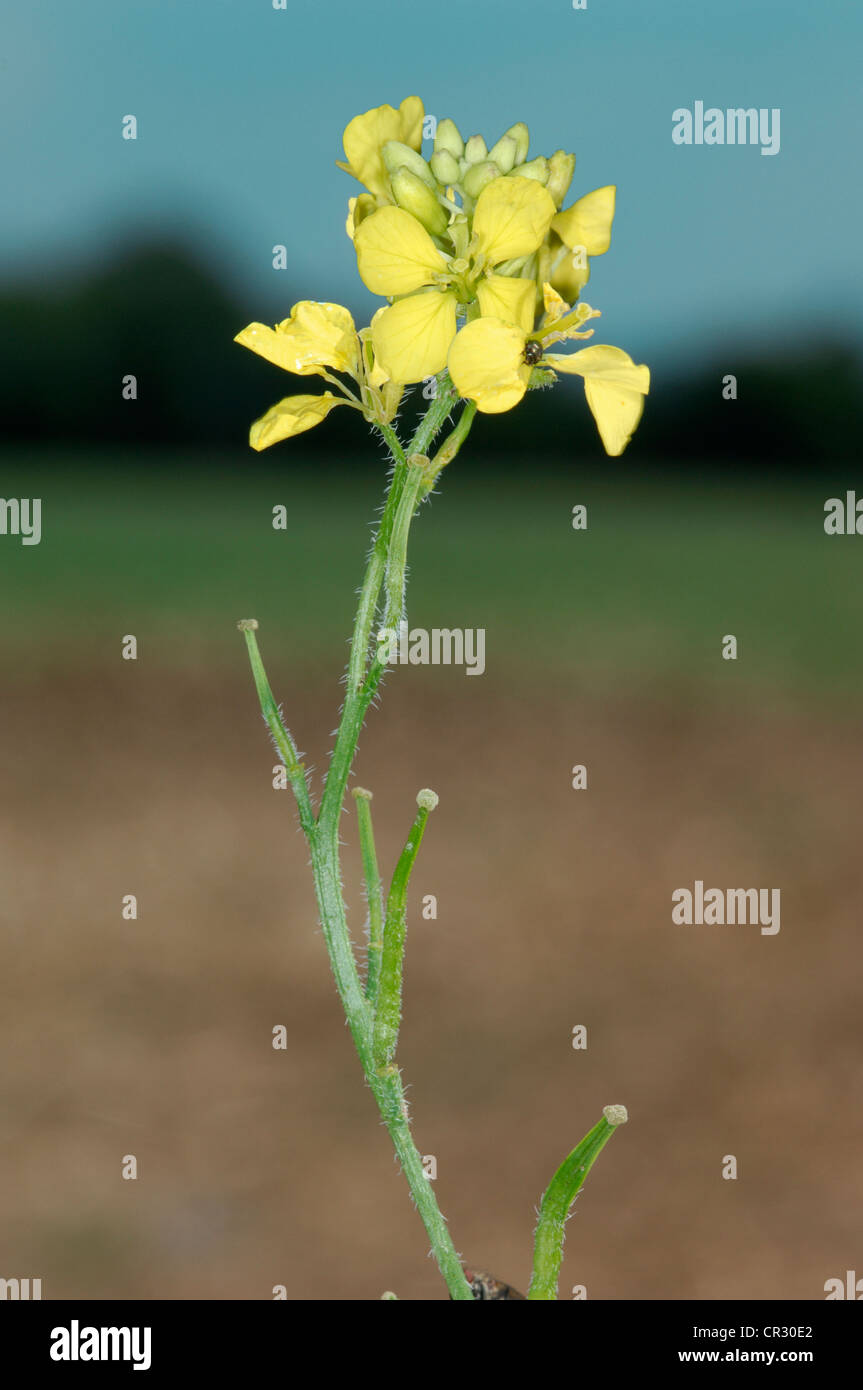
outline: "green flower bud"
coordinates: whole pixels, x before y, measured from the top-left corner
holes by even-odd
[[[516,165],[522,164],[526,159],[529,146],[529,131],[527,125],[523,122],[518,122],[507,130],[502,138],[512,137],[516,142],[517,150],[515,161]]]
[[[464,142],[456,124],[450,118],[445,118],[437,124],[434,146],[435,153],[445,152],[458,159],[464,154]]]
[[[395,140],[391,140],[384,143],[382,147],[382,156],[386,167],[391,176],[398,168],[408,168],[432,190],[436,191],[436,181],[428,165],[421,155],[404,143]]]
[[[524,163],[513,170],[511,176],[523,177],[532,179],[546,185],[549,175],[548,161],[544,156],[539,156],[528,163]]]
[[[426,183],[415,174],[412,169],[401,166],[390,175],[392,191],[397,204],[414,217],[433,235],[441,235],[446,228],[448,223],[448,215]]]
[[[465,145],[464,152],[464,156],[469,165],[480,163],[488,157],[488,151],[485,141],[481,135],[474,135],[469,138]]]
[[[443,149],[435,152],[430,158],[430,167],[438,183],[444,186],[457,184],[460,176],[460,167],[459,160],[448,150]]]
[[[576,160],[574,154],[568,154],[561,150],[557,150],[549,159],[549,175],[547,187],[557,207],[561,208],[572,180]]]
[[[509,173],[515,164],[518,147],[515,138],[505,134],[491,149],[488,156],[499,168],[503,174]]]
[[[465,193],[472,198],[477,198],[484,187],[495,179],[500,177],[501,172],[497,165],[491,161],[486,160],[471,167],[464,177],[462,185]]]

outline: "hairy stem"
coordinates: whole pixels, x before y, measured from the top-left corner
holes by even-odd
[[[411,522],[428,479],[426,454],[458,398],[445,372],[438,377],[437,392],[418,428],[407,456],[391,427],[378,426],[390,448],[394,466],[388,494],[361,590],[353,632],[345,701],[316,822],[313,818],[303,769],[289,733],[283,726],[248,623],[243,624],[261,707],[286,766],[310,848],[319,913],[339,995],[363,1069],[387,1127],[452,1299],[471,1300],[473,1296],[412,1136],[399,1070],[389,1059],[381,1066],[375,1055],[372,999],[376,988],[370,952],[371,989],[364,993],[349,932],[341,880],[339,826],[345,791],[364,718],[379,683],[384,665],[377,654],[369,665],[369,644],[382,589],[385,593],[385,616],[399,621],[404,600],[407,546]],[[372,903],[381,899],[369,817],[364,829],[367,801],[360,817],[372,939],[375,931]],[[396,873],[395,902],[402,902],[410,869],[402,855]]]
[[[374,542],[361,592],[352,639],[345,702],[325,785],[318,819],[327,834],[332,834],[340,818],[347,782],[363,722],[383,670],[383,663],[379,663],[373,681],[370,673],[365,675],[371,630],[387,566],[392,532],[407,472],[407,466],[397,460],[380,526]],[[459,398],[444,372],[438,379],[437,391],[411,442],[411,454],[425,454]]]

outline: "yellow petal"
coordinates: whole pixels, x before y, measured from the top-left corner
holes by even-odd
[[[542,362],[559,372],[574,373],[583,376],[587,401],[595,420],[606,452],[612,456],[620,455],[628,443],[641,417],[645,394],[649,391],[650,375],[647,365],[636,365],[624,350],[608,345],[595,345],[571,355],[545,354]]]
[[[543,301],[547,324],[564,317],[569,311],[571,306],[558,293],[547,280],[542,286],[543,294]]]
[[[366,378],[369,385],[375,388],[380,388],[390,381],[390,377],[377,360],[375,359],[370,369],[367,369]]]
[[[460,396],[475,400],[482,413],[501,413],[517,405],[525,393],[531,369],[524,361],[525,333],[512,325],[491,317],[482,317],[465,325],[457,335],[450,349],[448,363],[450,374]]]
[[[272,329],[260,323],[251,323],[233,339],[283,369],[301,375],[319,373],[324,367],[356,375],[358,368],[358,352],[355,325],[348,310],[336,304],[302,300],[293,306],[290,317]]]
[[[392,381],[405,384],[421,381],[438,373],[446,365],[448,350],[456,334],[456,297],[453,293],[431,290],[409,296],[377,312],[372,321],[372,337],[376,363]]]
[[[360,276],[371,292],[389,297],[408,293],[431,283],[433,275],[445,269],[446,263],[427,232],[408,212],[396,207],[390,206],[379,209],[364,220],[356,230],[354,239]]]
[[[491,264],[530,254],[536,250],[544,240],[556,212],[553,200],[542,184],[530,179],[500,177],[486,185],[478,197],[473,219],[473,230],[477,240],[477,251]]]
[[[534,324],[535,282],[524,278],[490,275],[477,285],[477,296],[483,317],[495,317],[517,326],[526,334],[532,331]]]
[[[372,193],[386,201],[390,201],[389,180],[380,150],[386,141],[402,138],[402,113],[389,105],[383,105],[356,116],[350,121],[344,132],[343,143],[350,173]]]
[[[590,264],[589,259],[583,247],[575,251],[567,249],[566,254],[558,263],[559,254],[565,245],[556,233],[552,230],[539,253],[540,266],[539,271],[543,279],[550,281],[555,291],[559,293],[567,303],[574,304],[590,277]]]
[[[278,442],[308,430],[320,423],[335,406],[350,405],[348,401],[335,396],[329,391],[322,395],[299,395],[286,398],[276,404],[251,426],[249,440],[251,447],[258,452]]]
[[[615,208],[616,186],[610,185],[596,190],[581,198],[568,209],[556,215],[551,227],[570,248],[583,247],[588,255],[599,255],[607,251],[610,244],[611,231]]]
[[[371,194],[365,193],[349,199],[348,208],[348,215],[346,221],[346,233],[352,241],[356,230],[363,219],[376,209],[377,201]]]
[[[424,108],[422,99],[415,95],[406,98],[400,104],[401,133],[399,137],[403,143],[409,146],[419,153],[421,149],[424,119]]]

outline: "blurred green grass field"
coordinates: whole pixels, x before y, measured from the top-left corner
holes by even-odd
[[[488,670],[518,683],[578,669],[586,681],[742,681],[781,687],[789,698],[853,699],[863,680],[863,591],[858,538],[825,536],[822,511],[829,490],[822,481],[748,484],[737,468],[724,483],[685,475],[640,477],[612,460],[598,473],[507,473],[500,479],[459,459],[413,527],[409,619],[417,627],[485,627]],[[340,672],[369,537],[384,485],[384,461],[368,449],[350,475],[341,464],[261,472],[241,454],[222,458],[23,455],[7,454],[2,471],[4,496],[42,497],[42,544],[28,547],[9,535],[0,543],[0,579],[4,595],[0,627],[10,676],[118,660],[122,634],[136,633],[140,659],[161,666],[235,666],[240,657],[234,624],[242,616],[259,618],[265,652],[298,675],[319,668]],[[721,638],[730,632],[739,640],[737,663],[721,660]],[[574,532],[570,513],[577,502],[588,505],[588,530]],[[273,530],[272,508],[287,507],[287,530]]]

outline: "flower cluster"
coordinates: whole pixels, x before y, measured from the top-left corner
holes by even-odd
[[[405,387],[448,370],[456,391],[487,414],[513,409],[530,387],[551,384],[559,373],[580,375],[607,454],[621,454],[641,417],[650,372],[618,347],[595,345],[569,354],[549,351],[553,345],[593,335],[584,325],[599,312],[577,301],[590,275],[590,259],[609,249],[616,188],[603,186],[562,208],[574,173],[575,156],[562,151],[529,159],[529,132],[522,122],[511,127],[490,149],[478,134],[464,140],[453,120],[440,120],[429,160],[421,155],[424,108],[414,95],[395,108],[386,104],[353,118],[344,132],[345,169],[367,190],[350,200],[346,229],[355,247],[359,276],[370,291],[388,300],[359,333],[348,311],[337,305],[301,302],[275,330],[253,323],[236,340],[298,375],[317,373],[338,387],[341,395],[293,396],[279,403],[252,427],[251,444],[259,449],[316,425],[337,403],[355,406],[372,422],[390,423]],[[354,389],[342,383],[332,372],[353,378]]]

